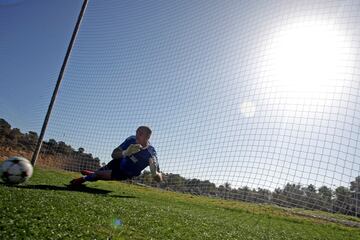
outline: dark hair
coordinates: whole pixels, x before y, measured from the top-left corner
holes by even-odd
[[[147,126],[141,126],[137,128],[137,132],[141,132],[147,134],[149,137],[152,133],[152,130]]]

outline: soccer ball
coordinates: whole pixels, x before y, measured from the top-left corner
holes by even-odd
[[[8,159],[3,162],[0,166],[0,177],[5,183],[10,184],[17,184],[22,183],[26,181],[32,176],[33,172],[33,168],[29,160],[25,159],[27,158],[19,157],[15,156]]]

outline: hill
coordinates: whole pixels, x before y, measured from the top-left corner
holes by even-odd
[[[69,145],[62,141],[57,141],[54,139],[49,139],[49,141],[44,141],[41,150],[37,164],[41,166],[47,166],[65,170],[84,169],[89,169],[93,170],[100,167],[100,158],[95,158],[89,153],[85,153],[85,149],[81,147],[77,150],[74,149]],[[27,133],[23,133],[17,128],[12,128],[10,124],[4,119],[0,118],[0,160],[5,160],[8,156],[19,155],[31,159],[38,140],[38,133],[31,131]]]

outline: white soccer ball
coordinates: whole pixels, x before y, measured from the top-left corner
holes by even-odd
[[[32,176],[33,172],[33,168],[29,160],[25,158],[16,156],[8,159],[3,162],[0,166],[0,177],[5,183],[10,184],[17,184],[22,183],[26,181]]]

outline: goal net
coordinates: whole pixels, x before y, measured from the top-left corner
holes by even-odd
[[[153,131],[150,141],[156,150],[165,181],[159,184],[153,181],[147,169],[133,181],[169,190],[250,202],[276,204],[280,206],[322,210],[353,215],[360,215],[360,54],[360,1],[269,1],[89,1],[64,77],[51,117],[40,156],[39,165],[47,165],[72,171],[87,169],[94,170],[110,161],[113,149],[117,147],[141,125],[148,125]]]

